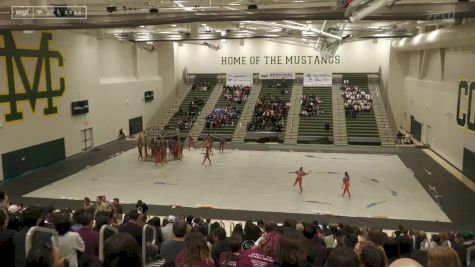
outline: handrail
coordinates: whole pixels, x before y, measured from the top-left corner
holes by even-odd
[[[58,242],[59,235],[57,231],[53,229],[43,227],[35,226],[33,227],[31,227],[28,231],[25,238],[25,255],[27,256],[32,246],[32,240],[33,234],[37,232],[41,232],[48,233],[53,235],[53,243],[54,245],[58,245],[59,241]]]
[[[467,253],[466,262],[467,266],[469,266],[471,262],[471,255],[473,251],[474,253],[475,249],[475,245],[473,245],[467,248]]]
[[[108,225],[103,225],[100,230],[99,235],[99,259],[102,263],[104,260],[104,239],[105,231],[108,230],[112,231],[116,234],[118,233],[118,229],[115,227]]]
[[[153,234],[152,244],[155,244],[157,240],[156,239],[157,229],[154,227],[148,224],[146,224],[143,226],[142,233],[142,260],[145,265],[146,261],[146,252],[147,234],[147,229],[151,229]]]

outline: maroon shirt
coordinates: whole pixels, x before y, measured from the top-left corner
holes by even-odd
[[[85,251],[84,255],[85,259],[84,260],[90,264],[95,264],[99,262],[98,253],[99,255],[99,232],[90,228],[81,228],[78,232],[78,233],[83,240],[85,245]]]
[[[211,261],[202,261],[197,264],[192,266],[187,266],[190,267],[215,267],[213,260],[209,260]],[[182,266],[184,254],[185,250],[181,250],[177,255],[175,261],[175,266],[179,267]]]
[[[219,267],[237,267],[237,260],[239,256],[237,255],[229,255],[233,253],[229,251],[227,252],[222,252],[220,255],[219,263]]]
[[[264,255],[257,249],[253,248],[253,249],[246,250],[242,252],[241,253],[238,258],[237,265],[237,266],[242,267],[263,267],[273,263],[275,260],[273,257]]]

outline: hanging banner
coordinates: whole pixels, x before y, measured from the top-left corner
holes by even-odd
[[[320,86],[331,87],[332,85],[332,73],[305,73],[304,76],[304,87],[313,87]]]
[[[253,73],[228,73],[226,76],[226,85],[229,86],[253,86]]]
[[[259,79],[285,79],[294,80],[295,78],[295,73],[289,72],[271,72],[269,73],[260,73],[259,75]]]

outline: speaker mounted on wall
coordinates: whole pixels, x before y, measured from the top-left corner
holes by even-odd
[[[145,102],[149,102],[154,100],[154,91],[147,91],[145,92],[144,93],[144,98]]]
[[[72,115],[74,116],[83,114],[87,114],[89,111],[89,109],[88,100],[83,100],[81,101],[71,102],[71,107]]]

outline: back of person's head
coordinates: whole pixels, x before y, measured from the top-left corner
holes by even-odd
[[[217,240],[225,240],[226,238],[226,232],[224,228],[222,227],[220,227],[218,228],[213,231],[213,235],[216,241]]]
[[[279,244],[279,251],[278,256],[280,261],[283,265],[298,266],[306,266],[306,263],[308,251],[307,244],[304,240],[304,237],[300,231],[291,230],[284,233],[280,239]]]
[[[183,261],[180,266],[194,266],[198,265],[200,261],[205,261],[209,262],[212,261],[210,250],[204,237],[201,233],[197,232],[191,232],[186,234],[185,239],[186,244],[185,247]]]
[[[139,214],[137,210],[131,210],[127,215],[129,220],[136,221],[138,218],[140,214]]]
[[[329,255],[325,264],[325,267],[360,267],[361,265],[360,260],[358,256],[354,251],[354,250],[345,246],[337,246],[337,247],[333,249]]]
[[[430,267],[459,267],[461,266],[461,262],[459,257],[455,250],[449,247],[443,246],[437,246],[430,249],[429,248],[427,259],[427,266]]]
[[[41,244],[36,244],[30,249],[26,258],[26,267],[64,267],[64,261],[61,257],[59,249],[47,243],[39,243]]]
[[[230,247],[231,251],[231,252],[235,253],[240,251],[242,248],[243,239],[241,235],[237,234],[233,234],[228,240],[228,243]]]
[[[130,234],[126,233],[118,233],[108,238],[104,244],[104,262],[102,267],[142,267],[141,250],[140,246],[137,242]]]
[[[43,208],[42,208],[38,206],[33,206],[25,209],[22,214],[22,223],[23,227],[32,227],[37,225],[39,221],[43,220],[42,219],[43,212]]]
[[[147,223],[148,224],[155,227],[160,227],[161,223],[160,221],[160,217],[154,217],[150,219]]]
[[[401,258],[396,260],[389,265],[389,267],[424,267],[416,261],[412,259],[408,258]]]
[[[77,224],[78,223],[84,226],[90,225],[93,221],[93,213],[92,213],[88,210],[84,210],[76,212],[77,216],[76,217]]]
[[[304,237],[308,239],[312,239],[315,238],[317,231],[317,227],[312,223],[304,223],[304,228],[303,233]]]
[[[191,215],[187,215],[186,220],[188,224],[192,224],[194,216],[190,214]]]
[[[173,227],[173,232],[175,236],[176,237],[180,238],[184,237],[187,231],[187,223],[185,220],[181,219],[178,219],[174,222]]]
[[[399,258],[400,254],[400,246],[399,242],[395,241],[397,240],[393,238],[388,238],[384,243],[384,250],[386,255],[388,259],[393,260]]]
[[[289,219],[289,218],[284,220],[283,227],[291,229],[296,229],[296,226],[297,222],[293,219]]]
[[[385,240],[385,236],[383,232],[380,228],[373,228],[369,230],[368,231],[368,235],[367,240],[370,241],[374,242],[375,244],[379,246],[383,246]]]
[[[365,267],[385,267],[386,265],[386,261],[385,257],[380,248],[375,245],[375,244],[371,242],[372,243],[367,243],[363,248],[362,246],[361,251],[359,255],[362,263],[363,263]]]
[[[65,234],[70,230],[71,226],[71,219],[69,213],[63,212],[57,212],[53,214],[53,222],[56,230],[60,236]]]
[[[282,235],[279,231],[273,231],[265,234],[259,244],[258,248],[260,252],[268,256],[275,257],[276,257],[279,250],[279,245],[280,239]]]

